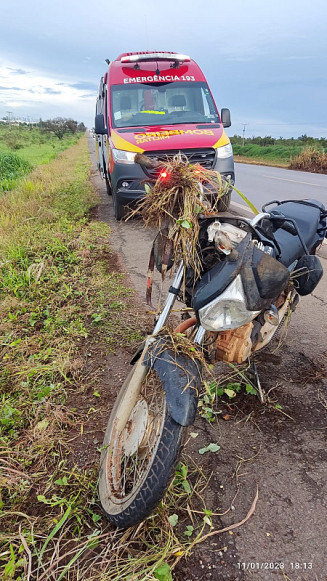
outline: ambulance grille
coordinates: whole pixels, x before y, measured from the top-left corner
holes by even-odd
[[[154,151],[145,151],[144,154],[148,157],[153,158],[157,161],[161,162],[166,162],[167,160],[172,158],[180,153],[184,154],[188,159],[190,163],[194,164],[198,163],[206,169],[213,169],[214,165],[215,165],[216,153],[215,149],[211,148],[206,148],[202,149],[194,149],[176,150]],[[156,179],[160,173],[160,169],[143,169],[151,178]]]

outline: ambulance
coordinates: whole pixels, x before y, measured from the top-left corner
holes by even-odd
[[[100,82],[96,105],[95,128],[98,168],[106,183],[108,193],[112,195],[114,213],[117,220],[122,220],[126,211],[126,207],[145,196],[144,182],[158,178],[160,169],[147,169],[134,162],[135,153],[142,153],[160,162],[181,153],[185,155],[191,163],[200,163],[204,168],[216,171],[234,184],[234,166],[232,146],[224,128],[231,126],[229,109],[223,108],[219,113],[204,75],[198,65],[189,56],[172,52],[134,52],[121,54],[114,62],[107,61],[109,68]],[[220,201],[220,210],[225,210],[229,208],[231,189]]]

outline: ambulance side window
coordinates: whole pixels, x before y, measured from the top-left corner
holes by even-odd
[[[211,113],[209,105],[205,91],[204,92],[202,88],[201,90],[203,94],[203,98],[204,114],[205,116],[209,117],[210,113]]]
[[[208,117],[212,117],[213,114],[217,118],[217,114],[214,108],[214,107],[210,93],[208,89],[208,88],[201,89],[203,95],[203,99],[205,114]]]

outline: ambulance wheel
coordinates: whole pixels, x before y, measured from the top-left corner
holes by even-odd
[[[116,192],[112,191],[112,199],[113,203],[114,215],[117,221],[119,221],[123,219],[125,214],[125,208],[123,204],[117,199],[117,195]]]
[[[110,181],[105,175],[105,181],[107,193],[110,197],[112,194],[112,190]]]
[[[105,163],[104,164],[104,174],[103,176],[105,181],[107,193],[110,197],[112,194],[112,190],[111,183],[109,175],[109,173],[107,173],[107,169]]]
[[[220,198],[217,203],[217,208],[218,212],[225,212],[229,210],[231,201],[231,191],[229,191]]]

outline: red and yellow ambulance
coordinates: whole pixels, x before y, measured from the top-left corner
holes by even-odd
[[[160,161],[181,152],[187,156],[191,163],[199,163],[206,168],[219,172],[234,184],[234,166],[232,146],[223,128],[231,126],[229,109],[222,109],[219,114],[204,75],[199,67],[189,56],[172,52],[140,52],[138,53],[125,53],[109,64],[109,68],[100,83],[96,107],[95,128],[99,170],[106,181],[108,192],[112,194],[115,216],[118,221],[124,216],[124,206],[144,196],[144,179],[157,177],[155,169],[148,170],[134,163],[134,155],[139,152]],[[229,205],[230,193],[224,199],[224,209]]]

